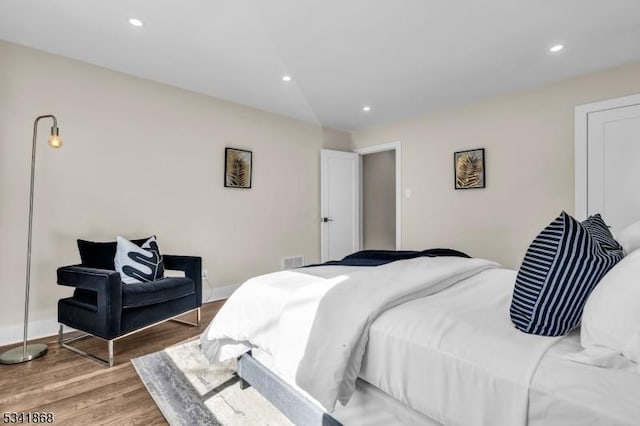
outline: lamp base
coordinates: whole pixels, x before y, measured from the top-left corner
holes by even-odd
[[[26,354],[23,350],[23,345],[7,351],[0,355],[0,364],[15,364],[20,363],[27,362],[40,357],[47,353],[48,348],[46,344],[28,344],[26,348]]]

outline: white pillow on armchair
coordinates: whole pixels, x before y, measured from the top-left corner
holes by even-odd
[[[156,280],[164,277],[164,270],[163,259],[158,246],[155,235],[151,237],[140,246],[118,235],[117,240],[117,248],[114,263],[116,271],[120,273],[122,282],[126,284],[142,283]]]

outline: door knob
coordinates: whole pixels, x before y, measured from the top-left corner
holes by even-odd
[[[333,219],[326,217],[322,217],[321,219],[321,223],[322,222],[324,223],[333,221]]]

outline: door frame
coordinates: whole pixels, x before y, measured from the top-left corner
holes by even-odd
[[[363,247],[363,193],[362,189],[363,181],[362,175],[363,171],[362,162],[363,155],[371,154],[379,152],[390,151],[395,151],[395,173],[396,217],[395,225],[396,239],[396,250],[402,250],[402,196],[401,192],[402,186],[402,145],[400,140],[393,142],[359,148],[352,151],[360,155],[360,160],[361,164],[360,169],[361,176],[360,183],[360,225],[361,229],[360,236],[360,246]]]
[[[588,213],[588,126],[589,114],[603,111],[631,106],[640,105],[640,94],[626,96],[582,105],[575,106],[575,161],[574,165],[575,169],[575,209],[574,214],[577,219],[582,220],[586,218]]]

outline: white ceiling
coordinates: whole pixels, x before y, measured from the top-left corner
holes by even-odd
[[[522,89],[622,64],[640,61],[640,0],[239,0],[1,0],[0,5],[0,39],[40,49],[164,83],[335,128],[355,130]],[[551,55],[547,49],[558,42],[567,45],[561,54]],[[141,29],[129,25],[128,18],[137,17],[146,24]],[[294,79],[286,84],[280,78],[289,73]],[[372,105],[372,112],[363,113],[362,105]]]

